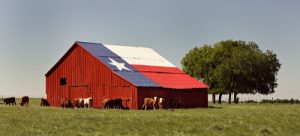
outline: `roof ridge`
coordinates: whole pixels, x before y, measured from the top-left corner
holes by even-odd
[[[143,48],[146,49],[144,48],[149,49],[154,50],[151,48],[142,46],[128,45],[114,44],[102,44],[105,46],[117,46],[126,47],[139,48]]]
[[[81,41],[75,41],[75,43],[83,43],[96,44],[103,44],[101,43],[95,42],[91,42]]]

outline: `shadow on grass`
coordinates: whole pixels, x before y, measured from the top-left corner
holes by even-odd
[[[262,128],[262,130],[261,128],[259,132],[264,136],[273,135],[273,129],[269,128]]]
[[[221,124],[216,124],[212,126],[211,129],[215,131],[221,131],[225,130],[225,127]]]
[[[209,108],[218,109],[222,109],[223,107],[210,106],[206,107]]]

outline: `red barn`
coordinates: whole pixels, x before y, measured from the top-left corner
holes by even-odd
[[[149,48],[141,47],[135,47],[111,45],[106,45],[98,43],[76,42],[73,45],[57,63],[46,73],[46,92],[49,103],[53,106],[59,106],[59,101],[64,98],[68,98],[70,99],[92,97],[94,101],[93,107],[102,107],[101,100],[106,99],[118,98],[129,99],[127,106],[132,109],[140,109],[143,103],[144,97],[152,97],[156,96],[165,98],[166,102],[171,99],[175,100],[179,100],[182,102],[181,107],[185,108],[194,107],[208,107],[208,86],[191,77],[183,72],[153,50]]]

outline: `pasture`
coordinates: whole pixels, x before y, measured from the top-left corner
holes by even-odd
[[[296,104],[292,105],[288,104],[230,104],[214,105],[210,104],[210,108],[188,109],[165,110],[147,111],[125,110],[84,109],[67,109],[48,107],[39,107],[40,99],[30,99],[29,106],[19,107],[20,100],[18,98],[17,102],[18,106],[10,106],[0,105],[0,135],[86,135],[175,135],[202,135],[206,136],[225,135],[276,135],[300,135],[300,104]]]

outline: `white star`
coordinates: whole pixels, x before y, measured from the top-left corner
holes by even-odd
[[[108,63],[115,66],[119,69],[118,70],[122,71],[120,70],[124,69],[130,71],[132,71],[124,65],[126,64],[124,63],[120,63],[110,58],[109,59],[111,62]]]

